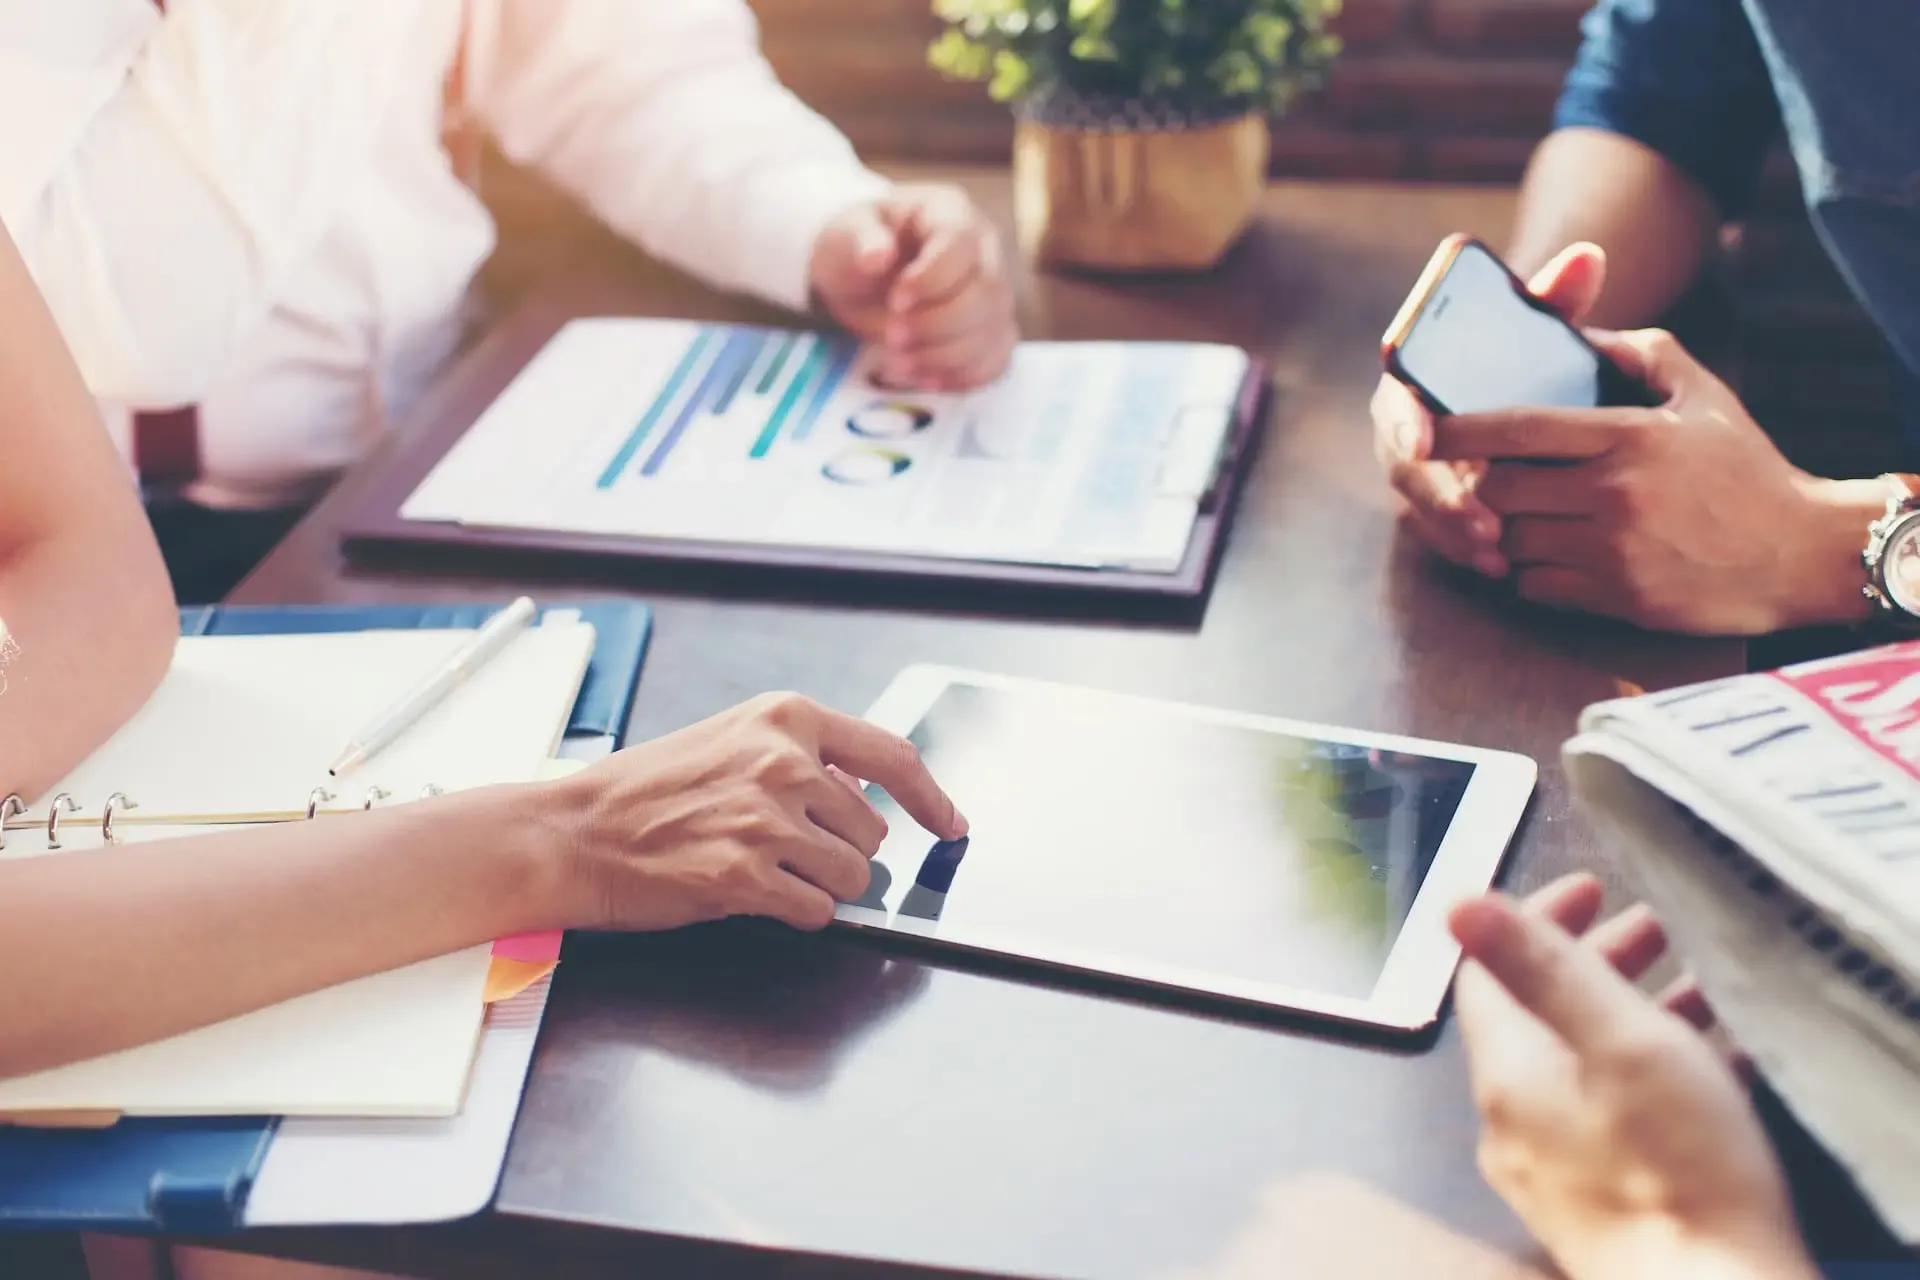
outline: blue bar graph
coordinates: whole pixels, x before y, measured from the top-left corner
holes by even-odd
[[[716,330],[704,329],[698,333],[665,385],[629,436],[613,456],[599,478],[596,487],[603,490],[611,488],[625,471],[652,430],[675,399],[686,380],[698,365],[715,337]]]
[[[742,375],[746,366],[750,365],[766,340],[763,333],[738,328],[721,330],[726,336],[720,351],[708,368],[694,394],[687,399],[667,430],[639,470],[642,477],[650,477],[658,473],[696,415],[715,404],[720,391]]]
[[[751,340],[751,349],[719,391],[712,405],[712,413],[716,416],[724,415],[729,409],[749,374],[772,339],[771,335],[763,331],[744,331]]]
[[[777,439],[781,430],[797,403],[825,362],[829,344],[824,339],[814,338],[811,343],[806,357],[795,373],[750,452],[750,457],[756,459],[765,457]]]
[[[595,487],[609,490],[631,473],[645,479],[659,474],[680,442],[702,417],[747,419],[732,425],[750,427],[761,411],[768,413],[748,451],[751,459],[765,458],[789,427],[793,441],[805,441],[844,381],[858,353],[858,344],[846,339],[741,326],[713,325],[700,328],[646,411],[601,472]]]
[[[796,442],[807,439],[827,404],[843,380],[857,353],[857,344],[844,340],[837,340],[831,343],[831,357],[826,373],[817,382],[805,410],[795,426],[792,437]]]
[[[770,394],[793,351],[803,339],[804,335],[797,333],[788,333],[783,338],[777,352],[755,388],[755,394],[761,396]]]

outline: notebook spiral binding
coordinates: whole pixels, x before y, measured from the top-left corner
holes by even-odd
[[[50,799],[46,819],[27,822],[15,821],[28,815],[29,806],[21,795],[13,793],[0,800],[0,850],[6,849],[6,836],[13,831],[40,828],[45,832],[45,849],[54,851],[62,848],[60,836],[63,815],[81,811],[81,803],[69,792],[59,792]],[[97,823],[89,822],[84,825],[100,827],[103,844],[121,844],[115,825],[117,815],[138,808],[138,803],[124,792],[114,792],[106,800]],[[316,787],[307,795],[303,821],[321,817],[321,808],[340,797],[326,787]],[[376,785],[368,788],[362,795],[360,810],[367,811],[392,798],[392,793]],[[417,798],[424,799],[443,794],[442,787],[427,783]],[[214,824],[193,821],[163,822],[151,824],[155,826],[193,826]],[[234,825],[262,825],[258,823],[242,823]]]

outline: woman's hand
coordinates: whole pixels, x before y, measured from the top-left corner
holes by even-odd
[[[1630,984],[1663,954],[1666,942],[1651,914],[1638,907],[1576,941],[1598,912],[1600,889],[1590,877],[1577,877],[1542,890],[1523,911],[1500,895],[1461,905],[1451,925],[1466,954],[1454,993],[1481,1117],[1480,1169],[1573,1280],[1630,1280],[1677,1277],[1808,1280],[1816,1274],[1799,1240],[1784,1180],[1743,1088],[1726,1062],[1699,1032],[1712,1016],[1691,986],[1675,988],[1661,1006]]]
[[[734,915],[772,916],[800,928],[820,929],[832,920],[836,902],[858,898],[869,882],[869,861],[887,835],[887,824],[851,778],[877,782],[920,824],[941,839],[958,839],[968,830],[964,819],[929,774],[912,744],[873,725],[792,694],[766,695],[676,733],[626,750],[555,786],[571,829],[562,909],[568,925],[644,930],[664,929]]]

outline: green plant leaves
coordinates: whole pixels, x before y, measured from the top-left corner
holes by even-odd
[[[1287,45],[1294,29],[1293,23],[1282,15],[1271,13],[1254,13],[1246,18],[1243,29],[1255,55],[1262,61],[1269,64],[1279,63],[1284,59]]]
[[[1325,28],[1339,9],[1339,0],[932,0],[933,11],[948,27],[929,47],[929,63],[950,78],[986,82],[990,96],[1003,101],[1062,91],[1085,96],[1176,99],[1202,105],[1281,110],[1299,94],[1320,84],[1340,44]]]
[[[988,88],[990,96],[997,101],[1009,101],[1019,97],[1031,80],[1031,69],[1024,59],[1008,50],[1002,49],[992,54],[992,74]]]
[[[987,45],[967,37],[958,27],[951,27],[933,41],[929,48],[928,57],[930,65],[951,78],[963,80],[978,80],[986,78],[990,74],[995,53]]]
[[[1110,39],[1104,35],[1092,33],[1084,33],[1074,37],[1069,47],[1070,54],[1073,58],[1085,61],[1118,61],[1119,51]]]

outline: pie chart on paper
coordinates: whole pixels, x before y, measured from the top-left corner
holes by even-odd
[[[911,458],[900,450],[875,446],[849,449],[823,464],[822,475],[828,480],[848,486],[864,486],[884,483],[906,472],[911,465]]]
[[[848,417],[847,429],[855,435],[870,439],[897,439],[910,437],[932,426],[934,413],[924,406],[901,400],[884,400],[871,403],[856,410]]]

